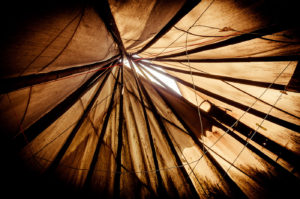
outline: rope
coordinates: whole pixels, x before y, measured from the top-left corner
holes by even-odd
[[[196,166],[199,162],[208,151],[208,150],[212,150],[211,148],[226,134],[228,133],[229,129],[228,127],[228,130],[217,139],[210,147],[206,146],[208,148],[201,156],[201,157],[193,161],[185,163],[181,165],[179,165],[168,167],[158,169],[150,170],[133,171],[119,172],[117,172],[122,174],[127,173],[153,173],[163,171],[167,171],[172,169],[176,169],[182,167],[187,166],[190,164],[196,163]],[[274,80],[270,85],[269,87],[265,89],[263,93],[258,97],[261,98],[265,93],[272,85],[281,75],[287,68],[290,64],[292,62],[289,62],[289,63],[280,73]],[[236,125],[239,120],[254,106],[257,101],[256,99],[255,102],[242,114],[230,128],[231,128]],[[76,168],[66,165],[62,164],[59,166],[67,167],[76,170],[89,170],[86,168]],[[115,171],[111,171],[99,169],[94,170],[97,172],[99,172],[116,173]],[[38,158],[43,159],[50,162],[52,161],[44,158],[36,156]],[[234,166],[232,162],[231,166]]]
[[[266,118],[267,118],[274,107],[281,97],[283,93],[280,93],[279,97],[277,99],[272,107],[271,107],[266,115],[256,129],[252,135],[249,139],[247,138],[246,142],[242,149],[238,154],[234,160],[230,165],[228,169],[227,169],[225,173],[222,177],[224,178],[224,177],[229,174],[228,173],[229,171],[240,156],[247,146],[249,144],[250,140],[252,140],[255,135],[260,127],[261,127]],[[219,180],[218,185],[220,182]]]
[[[65,45],[61,51],[48,63],[42,67],[39,71],[39,72],[42,71],[57,60],[62,54],[64,51],[69,45],[73,39],[78,29],[83,17],[85,13],[85,8],[83,8],[82,13],[78,22],[78,24],[77,24],[75,29],[70,38]]]
[[[26,65],[24,70],[21,72],[19,76],[22,76],[27,69],[42,55],[49,47],[69,26],[71,24],[72,24],[75,19],[79,17],[82,12],[79,12],[76,16],[72,18],[70,22],[68,22],[60,32],[50,41],[38,55],[27,65]]]
[[[76,121],[73,123],[65,129],[57,136],[52,140],[46,144],[44,146],[34,153],[33,152],[33,156],[38,154],[40,152],[50,144],[52,143],[58,138],[66,132],[67,132],[67,130],[73,126],[77,121]],[[99,105],[105,100],[113,94],[111,93],[110,93],[99,102],[95,104],[93,108],[91,110],[95,109]],[[129,80],[131,79],[128,79],[124,81],[124,83],[127,82],[129,82],[133,80],[134,79]],[[25,160],[27,160],[34,157],[29,157],[29,158]],[[107,67],[106,67],[107,69],[111,67]],[[114,66],[110,66],[112,67]]]
[[[287,65],[274,80],[262,93],[246,111],[244,111],[244,112],[230,127],[231,128],[235,126],[248,111],[255,105],[259,98],[260,99],[266,92],[276,81],[287,68],[290,64],[291,63],[290,61]],[[226,134],[229,132],[229,128],[226,130],[227,131],[223,133],[208,149],[212,148],[216,143],[217,145],[217,142],[221,140],[225,135]],[[196,164],[195,167],[196,167],[198,163],[208,151],[207,149],[202,156],[198,159]]]
[[[300,42],[288,41],[279,40],[266,38],[264,36],[265,36],[264,34],[249,32],[242,31],[230,28],[230,29],[226,30],[228,31],[232,31],[241,33],[246,34],[255,35],[259,35],[263,37],[259,37],[259,39],[260,39],[276,42],[292,44],[299,44]],[[224,28],[220,28],[211,26],[203,25],[198,24],[198,25],[193,26],[195,27],[197,26],[210,28],[212,29],[216,29],[222,31],[224,30]],[[283,34],[272,34],[272,36],[274,36],[281,37],[285,35]],[[219,36],[215,36],[213,37],[217,37]],[[201,35],[196,35],[199,36]],[[226,26],[225,28],[227,28]],[[181,30],[180,28],[179,30]]]
[[[27,136],[24,134],[24,130],[22,128],[22,123],[25,117],[28,107],[31,96],[32,88],[30,88],[30,90],[28,102],[24,113],[18,128],[23,135],[24,137],[25,142],[28,143],[29,143],[28,140]],[[42,168],[42,165],[40,164],[39,163],[35,158],[33,158],[37,165],[41,168]],[[6,94],[10,104],[12,105],[12,102],[10,98],[8,93]],[[17,115],[15,110],[14,107],[12,108],[16,119],[17,119]],[[32,155],[33,153],[33,152],[31,149],[29,150]]]
[[[243,93],[251,97],[252,98],[256,99],[258,97],[256,97],[248,92],[241,89],[231,83],[229,83],[229,82],[222,79],[217,80],[220,81],[221,81],[226,84],[238,91]],[[277,110],[293,117],[297,119],[299,119],[299,117],[293,114],[278,107],[276,107],[272,106]],[[269,106],[271,106],[273,105],[261,99],[259,99],[257,100]],[[197,70],[203,73],[203,74],[212,75],[212,74],[199,69],[196,69]],[[191,68],[192,68],[190,65],[187,65],[183,63],[181,63],[182,65],[187,66]],[[193,66],[193,68],[194,70],[195,68]]]

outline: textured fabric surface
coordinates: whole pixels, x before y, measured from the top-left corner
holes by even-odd
[[[9,12],[1,13],[4,29],[1,43],[0,64],[0,118],[3,183],[3,191],[13,196],[50,197],[149,198],[289,198],[298,194],[299,181],[300,129],[299,60],[300,44],[297,8],[292,1],[271,1],[197,0],[175,1],[163,0],[79,1],[9,2],[2,7]]]

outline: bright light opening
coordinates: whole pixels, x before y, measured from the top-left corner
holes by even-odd
[[[167,88],[170,88],[174,91],[179,95],[181,96],[181,93],[174,79],[168,76],[163,74],[164,73],[166,73],[163,69],[157,66],[153,65],[151,66],[156,68],[154,69],[153,69],[140,62],[140,64],[143,68],[142,69],[142,73],[133,61],[132,63],[135,69],[138,74],[144,77],[144,74],[153,82],[165,88],[166,88],[164,85],[167,85]],[[195,93],[191,91],[190,92],[190,96],[185,98],[189,101],[200,108],[202,110],[206,112],[209,112],[211,108],[211,104],[207,101],[203,99],[199,96],[197,94],[197,100],[194,95]],[[130,68],[129,61],[125,58],[124,57],[123,62],[126,67]],[[141,58],[137,55],[133,55],[132,57],[137,59]],[[151,64],[151,61],[147,60],[142,61]],[[165,83],[161,84],[159,81],[155,80],[158,79],[162,82]],[[158,72],[157,70],[161,71],[162,73]],[[150,73],[152,74],[150,76],[149,72]]]
[[[139,69],[134,63],[133,61],[132,63],[133,65],[135,70],[139,75],[144,76],[143,74]],[[123,63],[126,67],[131,68],[129,62],[126,58],[123,58]]]
[[[150,68],[146,66],[144,64],[140,64],[148,70],[143,70],[144,74],[146,74],[149,79],[153,82],[165,88],[162,84],[161,84],[154,78],[155,77],[164,83],[165,84],[179,95],[181,95],[180,91],[174,79],[171,78]],[[140,70],[133,61],[132,63],[134,68],[138,74],[144,77],[143,73]],[[123,58],[123,63],[126,67],[130,68],[130,66],[129,61],[125,58]],[[156,69],[162,71],[163,73],[165,72],[163,69],[156,67]],[[141,58],[137,55],[133,55],[134,58]],[[152,74],[151,76],[150,74],[149,76],[148,72]],[[152,75],[153,75],[154,76],[153,78]]]
[[[171,78],[150,68],[145,66],[145,65],[142,66],[146,67],[149,72],[158,79],[160,80],[170,88],[178,94],[181,95],[180,91],[174,79]],[[149,76],[150,80],[156,83],[158,82],[150,75]],[[156,67],[156,69],[161,71],[164,72],[166,72],[163,69]],[[160,85],[162,84],[157,83]]]
[[[124,65],[129,68],[130,68],[129,63],[129,62],[124,56],[123,61],[123,65]]]

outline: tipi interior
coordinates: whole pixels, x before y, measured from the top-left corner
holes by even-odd
[[[2,192],[12,197],[17,195],[38,198],[44,197],[121,198],[292,198],[299,194],[300,116],[299,56],[300,42],[299,10],[295,1],[238,0],[114,0],[30,1],[11,1],[3,3],[1,17],[2,21],[0,67],[0,113],[1,147]]]

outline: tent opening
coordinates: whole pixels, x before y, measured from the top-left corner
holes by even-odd
[[[174,79],[156,71],[147,66],[147,65],[140,63],[138,64],[142,67],[138,67],[135,63],[136,62],[132,60],[131,62],[135,70],[138,74],[139,75],[146,78],[148,78],[154,83],[167,89],[171,89],[172,90],[179,95],[182,96],[177,84]],[[125,58],[123,58],[123,62],[124,66],[130,68],[130,66],[129,61]],[[142,59],[141,57],[137,55],[133,55],[132,57],[136,59]],[[156,68],[164,73],[166,72],[163,69],[159,68],[156,67]],[[149,63],[151,62],[147,60],[143,60],[145,62],[149,62]],[[161,83],[159,82],[163,82],[163,84]]]

